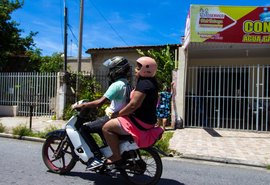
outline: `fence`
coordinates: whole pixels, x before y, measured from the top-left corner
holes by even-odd
[[[270,65],[264,66],[256,65],[258,66],[242,66],[192,67],[188,67],[186,94],[186,127],[200,127],[221,128],[247,130],[266,131],[270,131],[270,69]]]
[[[55,101],[57,90],[57,73],[16,73],[0,73],[0,105],[14,106],[18,106],[18,116],[29,116],[31,106],[33,109],[33,116],[53,115],[55,111],[55,105],[56,101]]]
[[[0,73],[0,105],[9,106],[17,106],[18,114],[20,116],[30,116],[30,107],[32,110],[33,116],[50,116],[56,114],[57,111],[64,111],[58,106],[65,102],[59,102],[57,98],[60,94],[64,94],[61,90],[61,83],[64,81],[60,74],[54,73],[41,73],[16,72],[12,73]],[[93,76],[96,81],[101,85],[99,91],[103,92],[109,87],[108,79],[107,75],[108,71],[98,71],[94,76],[88,72],[82,72],[83,76],[91,78]],[[70,78],[68,80],[68,88],[73,87],[73,89],[76,89],[76,74],[75,72],[71,74],[75,74],[74,79]],[[75,99],[76,101],[75,95],[76,94],[68,93],[66,95],[66,100],[70,103],[74,103]],[[130,79],[133,80],[133,76],[131,74]],[[66,92],[70,92],[69,88]]]

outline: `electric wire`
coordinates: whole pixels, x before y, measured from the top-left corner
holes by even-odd
[[[71,26],[68,24],[68,27],[72,35],[76,41],[76,45],[78,48],[78,43],[77,45],[78,41],[78,40],[73,31]],[[84,50],[88,50],[84,47],[86,46],[82,46]]]
[[[89,1],[96,10],[104,20],[110,27],[112,30],[119,38],[127,47],[128,45],[128,44],[119,33],[113,26],[106,18],[93,2],[90,0]],[[68,21],[68,25],[67,25],[74,39],[76,40],[75,44],[78,48],[78,40],[74,33],[72,29],[72,27],[69,22],[69,18]],[[84,45],[82,46],[84,50],[87,50],[85,46]],[[61,23],[61,28],[63,27]],[[74,2],[78,3],[77,1]],[[62,39],[63,41],[63,38]]]
[[[97,11],[100,15],[107,23],[110,27],[120,39],[127,47],[128,45],[128,44],[117,31],[112,25],[106,18],[102,13],[95,5],[91,0],[89,0],[92,5]]]

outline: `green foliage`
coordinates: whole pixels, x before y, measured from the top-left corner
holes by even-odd
[[[172,71],[173,71],[175,67],[174,58],[174,51],[171,50],[169,45],[166,46],[168,47],[158,50],[151,49],[146,52],[140,51],[142,50],[137,50],[138,53],[144,56],[148,56],[154,58],[158,64],[158,70],[156,74],[157,82],[158,80],[160,90],[165,86],[169,87],[171,86],[172,78]]]
[[[1,122],[0,124],[0,133],[2,133],[6,132],[6,128]]]
[[[67,104],[64,110],[63,119],[64,120],[69,120],[74,114],[75,116],[75,109],[74,111],[71,107],[71,104]]]
[[[48,127],[43,131],[42,132],[40,131],[36,133],[32,133],[32,135],[30,136],[41,138],[46,138],[46,136],[48,133],[53,131],[56,130],[61,129],[53,125],[51,125]]]
[[[94,139],[99,147],[103,146],[103,142],[100,136],[96,133],[93,133],[91,134]]]
[[[90,74],[86,74],[80,73],[78,74],[79,88],[79,92],[77,93],[78,99],[79,100],[85,99],[89,101],[92,101],[97,99],[101,97],[103,94],[100,89],[100,85],[96,80],[94,76]],[[94,108],[89,111],[88,118],[90,120],[94,120],[98,118],[99,117],[104,116],[106,105],[102,105],[104,106],[98,108]],[[67,106],[65,107],[63,120],[66,120],[76,113],[72,110],[71,106],[74,102],[74,98],[67,102]],[[69,90],[71,86],[74,89],[76,89],[77,74],[73,73],[71,73],[67,76],[67,80],[69,88],[68,88]]]
[[[21,124],[17,126],[12,129],[12,133],[13,135],[26,136],[32,136],[33,134],[33,133],[30,128],[27,127],[26,124]]]
[[[22,7],[25,1],[14,0],[10,1],[6,0],[0,0],[0,71],[10,71],[17,70],[24,71],[27,66],[29,67],[32,65],[28,65],[28,57],[26,53],[29,51],[33,51],[36,49],[33,38],[38,32],[31,32],[25,37],[21,37],[23,30],[19,28],[19,23],[11,19],[11,14],[16,10]]]
[[[269,170],[270,170],[270,164],[265,167]]]
[[[167,131],[163,133],[162,138],[155,143],[155,147],[156,146],[163,151],[167,153],[170,153],[169,146],[169,142],[172,137],[173,137],[173,133],[175,132],[167,132]]]
[[[55,53],[51,56],[46,56],[41,58],[40,67],[40,69],[39,67],[40,72],[58,72],[63,70],[64,63],[63,58],[62,58],[60,53]]]

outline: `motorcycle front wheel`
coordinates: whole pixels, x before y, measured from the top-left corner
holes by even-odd
[[[134,152],[133,156],[128,159],[127,160],[126,167],[122,168],[120,172],[126,181],[131,185],[154,185],[158,183],[162,174],[162,170],[163,168],[161,159],[159,155],[156,151],[151,148],[147,148],[143,149],[139,149]]]
[[[62,138],[55,136],[49,136],[46,140],[43,145],[42,152],[42,157],[45,164],[50,171],[59,174],[65,174],[71,171],[74,167],[77,161],[74,158],[74,152],[67,139],[67,137]]]

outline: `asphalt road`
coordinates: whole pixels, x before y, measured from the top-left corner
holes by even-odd
[[[124,185],[124,181],[120,177],[116,179],[107,176],[103,176],[93,173],[85,172],[85,166],[79,163],[75,167],[69,175],[59,175],[48,172],[42,160],[41,153],[42,143],[14,139],[0,138],[0,151],[1,155],[0,160],[0,185],[49,185],[71,185],[75,184],[84,185]],[[264,169],[231,165],[216,163],[211,163],[200,161],[192,161],[163,158],[163,162],[164,168],[162,177],[158,185],[237,185],[269,185],[270,179],[270,171]]]

